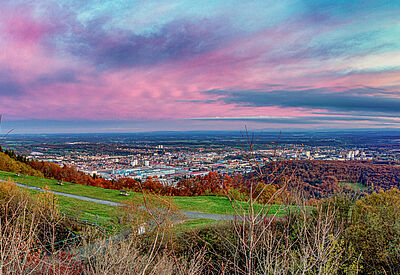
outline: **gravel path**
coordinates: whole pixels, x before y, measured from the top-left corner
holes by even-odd
[[[231,215],[215,214],[202,213],[198,212],[186,211],[181,211],[179,212],[187,217],[187,218],[192,219],[199,219],[201,218],[217,220],[234,220],[235,216]],[[121,203],[105,200],[98,199],[89,197],[54,191],[48,191],[51,192],[57,195],[68,197],[85,201],[111,206],[123,206],[123,204]],[[41,188],[23,184],[14,182],[17,186],[25,188],[43,192],[44,190]],[[5,180],[0,180],[1,181],[5,182]]]

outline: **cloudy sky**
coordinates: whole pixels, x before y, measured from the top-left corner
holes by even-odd
[[[246,125],[252,129],[400,128],[400,1],[394,0],[335,0],[263,0],[259,1],[207,0],[196,1],[180,0],[148,0],[144,1],[112,0],[105,1],[91,0],[0,0],[0,112],[3,116],[3,131],[13,127],[18,132],[129,132],[164,130],[240,130]]]

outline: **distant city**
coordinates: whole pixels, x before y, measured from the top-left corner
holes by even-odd
[[[387,133],[365,132],[330,132],[314,133],[264,134],[256,133],[248,139],[253,138],[253,149],[250,150],[247,137],[241,133],[201,133],[120,134],[74,135],[9,136],[3,146],[26,156],[30,159],[48,161],[75,167],[79,170],[91,175],[95,175],[108,179],[116,179],[126,177],[143,180],[149,177],[157,177],[163,181],[176,181],[182,178],[189,178],[200,175],[204,175],[212,171],[220,174],[247,173],[252,171],[252,164],[248,161],[263,163],[276,160],[367,160],[389,162],[400,162],[400,133],[391,131]]]

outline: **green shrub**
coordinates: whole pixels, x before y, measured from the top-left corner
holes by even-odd
[[[228,194],[231,199],[239,201],[247,201],[249,199],[249,195],[244,192],[241,192],[240,190],[233,188],[232,188],[228,190]]]
[[[357,253],[362,256],[366,273],[371,273],[382,272],[383,268],[387,273],[396,273],[400,272],[400,191],[396,189],[392,189],[388,191],[379,191],[379,193],[373,193],[357,201],[354,208],[351,225],[347,228],[347,237],[354,247]]]

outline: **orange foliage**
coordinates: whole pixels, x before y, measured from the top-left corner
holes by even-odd
[[[73,167],[66,166],[60,167],[57,163],[33,161],[29,164],[35,169],[42,172],[46,178],[50,178],[85,185],[87,185],[116,190],[127,189],[137,192],[141,192],[145,191],[162,195],[189,196],[198,196],[210,194],[219,194],[227,192],[230,189],[239,189],[242,193],[246,191],[243,177],[239,175],[232,176],[223,175],[213,172],[203,176],[198,176],[188,179],[182,179],[173,186],[164,186],[156,177],[149,177],[143,183],[131,178],[124,178],[116,180],[108,180],[98,177],[93,177],[77,170]]]

